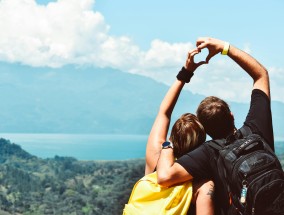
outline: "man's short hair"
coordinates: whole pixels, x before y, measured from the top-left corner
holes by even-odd
[[[211,97],[206,97],[199,105],[198,109],[197,110],[197,116],[200,122],[201,122],[205,129],[206,133],[214,139],[225,138],[234,131],[235,126],[234,125],[234,119],[230,110],[229,106],[226,102],[219,98],[218,97],[210,96]]]

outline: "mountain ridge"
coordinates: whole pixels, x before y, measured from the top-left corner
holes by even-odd
[[[36,68],[18,64],[0,63],[0,101],[0,120],[1,118],[0,131],[3,133],[92,133],[135,134],[148,134],[150,130],[161,102],[169,87],[152,79],[143,76],[132,74],[109,68],[77,67],[71,65],[60,68]],[[173,120],[186,112],[195,112],[197,106],[204,96],[191,93],[190,91],[184,90],[181,95],[173,114]],[[284,103],[272,101],[272,110],[274,125],[274,134],[278,137],[284,137],[283,131],[280,130],[284,125]],[[248,103],[229,102],[236,119],[236,126],[240,127],[244,121],[249,107]]]

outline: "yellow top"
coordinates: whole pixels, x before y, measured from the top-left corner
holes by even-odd
[[[155,172],[145,176],[136,183],[132,191],[128,204],[126,204],[123,211],[123,215],[186,215],[189,208],[192,196],[192,182],[190,181],[184,182],[184,183],[169,187],[165,187],[161,186],[157,183],[157,173]]]

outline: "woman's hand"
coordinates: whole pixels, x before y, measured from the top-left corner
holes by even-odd
[[[197,49],[195,49],[188,52],[188,56],[184,67],[185,67],[185,69],[192,73],[200,66],[207,63],[206,61],[201,61],[197,63],[194,62],[194,56],[199,53],[201,52]]]

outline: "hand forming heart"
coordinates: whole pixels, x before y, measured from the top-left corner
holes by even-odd
[[[199,63],[205,61],[206,63],[206,60],[209,55],[209,50],[206,48],[205,48],[200,51],[202,52],[200,52],[194,56],[194,63],[199,64]]]

